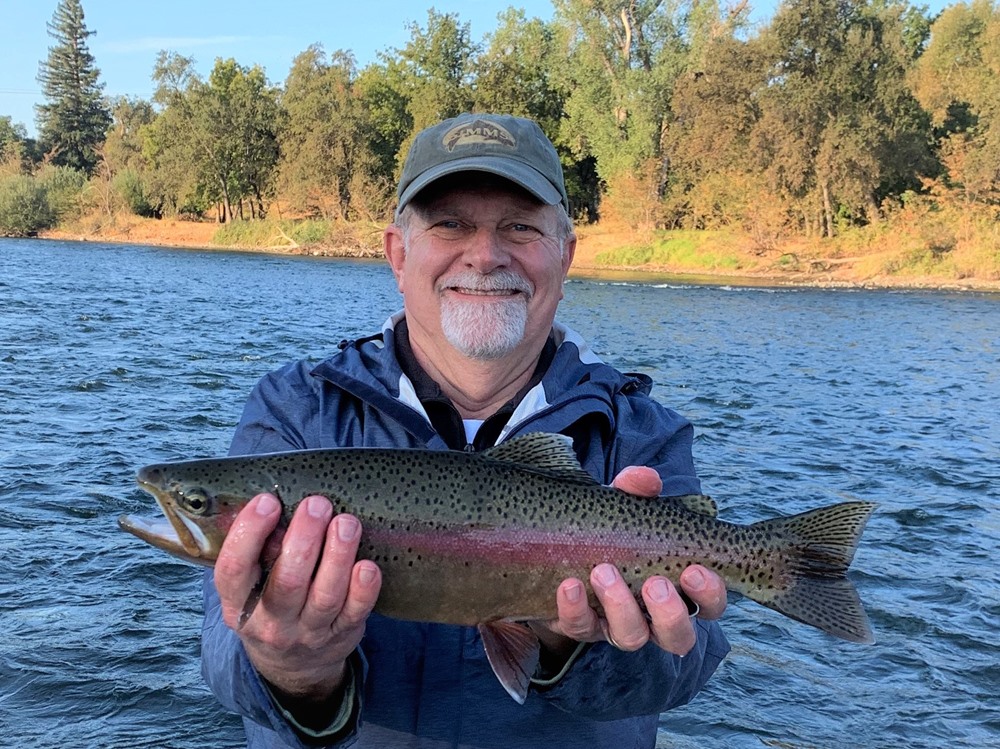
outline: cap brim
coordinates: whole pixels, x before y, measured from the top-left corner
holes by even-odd
[[[416,195],[435,181],[445,176],[468,171],[489,173],[509,180],[526,190],[541,202],[547,205],[555,205],[564,203],[563,197],[558,189],[538,171],[529,165],[511,159],[488,156],[477,156],[446,162],[427,170],[410,183],[399,197],[397,215]]]

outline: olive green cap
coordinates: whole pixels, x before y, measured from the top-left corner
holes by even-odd
[[[569,212],[569,203],[565,187],[561,162],[553,145],[535,121],[509,115],[465,113],[422,130],[415,138],[407,156],[397,190],[398,201],[396,216],[422,190],[441,177],[467,171],[485,172],[502,177],[522,187],[544,204],[551,205],[561,204]]]

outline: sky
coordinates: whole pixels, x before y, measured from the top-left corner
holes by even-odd
[[[154,2],[115,0],[82,0],[86,26],[97,34],[88,38],[106,95],[151,98],[154,87],[150,76],[158,53],[163,49],[196,59],[196,71],[206,78],[217,58],[233,58],[243,66],[262,65],[271,83],[283,84],[294,57],[316,42],[322,44],[328,53],[340,49],[352,51],[360,68],[377,59],[377,53],[402,48],[410,38],[409,24],[416,23],[425,28],[430,6],[442,13],[456,13],[461,21],[470,23],[472,38],[478,42],[497,25],[497,15],[510,6],[523,8],[527,16],[550,20],[554,14],[551,0],[427,0],[415,3],[398,0],[210,0],[173,0]],[[55,41],[48,35],[46,24],[51,21],[59,0],[0,0],[0,116],[9,116],[36,136],[34,106],[43,100],[37,79],[38,67]],[[776,0],[751,0],[751,20],[766,22]]]

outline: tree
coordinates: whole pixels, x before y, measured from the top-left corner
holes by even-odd
[[[770,69],[768,84],[759,92],[760,116],[751,139],[751,152],[756,154],[775,191],[784,195],[797,206],[807,228],[817,224],[823,236],[834,235],[838,218],[878,220],[882,198],[906,187],[919,187],[919,173],[934,169],[929,150],[929,123],[905,82],[914,55],[906,6],[881,0],[786,0],[762,38]]]
[[[47,60],[40,65],[38,78],[47,102],[36,107],[41,142],[52,163],[92,172],[97,162],[96,148],[104,141],[105,133],[111,122],[111,116],[101,94],[103,86],[99,82],[99,71],[87,46],[87,38],[96,33],[87,29],[80,0],[61,0],[51,22],[47,24],[48,34],[56,40],[55,46],[49,48]]]
[[[947,170],[947,185],[966,200],[994,204],[1000,203],[1000,93],[996,84],[997,75],[1000,70],[1000,14],[988,0],[975,0],[970,4],[960,3],[946,9],[931,26],[929,45],[917,64],[913,78],[916,94],[930,113],[941,137],[941,157]]]
[[[192,59],[164,52],[159,55],[153,77],[158,86],[153,99],[165,108],[148,131],[145,154],[156,163],[160,187],[177,210],[200,211],[212,203],[219,205],[219,221],[225,222],[242,213],[243,201],[248,198],[252,217],[263,217],[273,185],[279,153],[277,135],[281,122],[277,91],[269,86],[261,67],[244,68],[232,60],[217,60],[208,81],[203,81],[194,73]]]
[[[579,160],[593,156],[598,174],[607,187],[611,204],[631,215],[654,217],[666,187],[670,163],[662,145],[670,120],[670,98],[674,82],[686,64],[688,48],[684,35],[684,19],[671,3],[663,0],[556,0],[556,23],[569,63],[557,68],[558,85],[566,94],[565,116],[560,139]]]
[[[280,139],[282,158],[280,180],[283,194],[295,209],[327,218],[346,219],[351,201],[351,185],[367,172],[370,160],[365,143],[367,124],[362,102],[353,87],[357,75],[353,57],[347,52],[339,51],[331,53],[329,63],[321,45],[314,45],[295,58],[286,82],[282,103],[286,116]]]

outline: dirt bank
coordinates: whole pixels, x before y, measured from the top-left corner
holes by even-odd
[[[930,276],[869,275],[850,258],[827,258],[808,256],[797,267],[784,269],[764,258],[753,258],[745,266],[752,269],[735,274],[701,269],[694,273],[688,268],[646,264],[635,267],[614,267],[596,262],[598,254],[613,249],[649,241],[649,237],[613,227],[597,225],[579,228],[579,239],[571,275],[583,277],[599,277],[641,281],[668,278],[676,281],[845,288],[905,288],[1000,292],[1000,281],[969,278],[964,279]],[[131,217],[97,229],[59,229],[46,232],[43,236],[50,239],[114,242],[163,246],[306,254],[340,255],[335,248],[304,248],[259,250],[218,246],[212,241],[219,224],[174,219],[156,220]],[[798,247],[775,249],[773,259]]]

